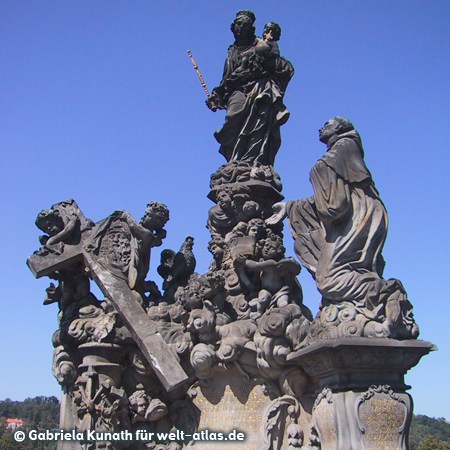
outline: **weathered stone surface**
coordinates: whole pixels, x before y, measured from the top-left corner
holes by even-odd
[[[280,397],[271,383],[263,380],[245,381],[237,370],[226,373],[216,373],[208,384],[201,383],[190,391],[189,395],[193,398],[193,402],[200,412],[199,430],[211,430],[222,432],[226,437],[233,429],[245,433],[245,440],[225,443],[226,449],[242,449],[251,450],[287,448],[287,430],[290,424],[297,424],[300,414],[300,406],[295,398],[287,395]],[[219,444],[216,440],[208,442],[191,442],[190,446],[199,450],[215,450]]]
[[[106,270],[93,260],[90,255],[85,255],[86,264],[92,274],[95,281],[105,295],[113,302],[126,326],[163,385],[169,391],[175,389],[187,380],[187,376],[174,355],[141,305],[136,299],[135,295],[124,280],[119,279]]]
[[[215,133],[216,140],[221,144],[220,151],[228,161],[244,161],[254,164],[273,165],[276,155],[281,144],[280,127],[289,119],[289,113],[283,103],[284,94],[294,71],[292,64],[280,55],[277,42],[281,33],[281,27],[273,22],[266,24],[263,33],[264,39],[256,37],[254,23],[256,19],[252,11],[239,10],[231,25],[231,29],[234,35],[235,41],[228,49],[223,77],[220,85],[214,88],[206,103],[211,110],[226,109],[225,125]]]
[[[174,355],[159,333],[142,306],[144,300],[139,293],[139,281],[143,281],[148,269],[148,258],[146,254],[152,246],[160,245],[158,233],[152,234],[153,222],[158,222],[150,213],[143,216],[143,225],[138,224],[127,212],[117,212],[94,226],[92,221],[88,230],[82,230],[81,225],[85,219],[78,207],[72,207],[72,219],[73,225],[69,236],[78,235],[76,246],[68,240],[63,246],[56,248],[57,243],[49,244],[52,237],[46,239],[44,247],[28,258],[27,263],[33,274],[37,277],[55,274],[81,263],[81,268],[95,280],[105,296],[111,300],[134,339],[154,370],[166,390],[173,390],[187,380],[187,376]],[[52,206],[58,212],[66,202]],[[44,216],[48,218],[50,214],[44,211],[38,217]],[[143,227],[150,223],[149,229]],[[59,234],[65,232],[63,227]],[[137,248],[135,242],[140,242]]]
[[[411,397],[404,391],[410,388],[404,382],[404,376],[409,369],[417,364],[421,357],[436,349],[432,343],[416,340],[400,341],[383,338],[343,338],[314,344],[288,355],[288,362],[300,365],[309,378],[307,396],[316,397],[312,412],[312,437],[317,436],[322,449],[329,450],[352,448],[358,450],[393,449],[406,450],[408,433],[412,412]]]
[[[263,423],[263,416],[271,402],[268,392],[262,385],[250,382],[244,383],[241,376],[236,370],[230,373],[217,374],[208,384],[202,384],[191,390],[190,394],[193,398],[193,402],[201,412],[198,430],[207,429],[222,432],[226,435],[233,430],[239,430],[245,432],[245,441],[239,441],[225,444],[227,448],[240,448],[250,450],[257,450],[261,448],[264,442]],[[212,441],[191,443],[194,448],[200,450],[216,450],[218,443]]]
[[[383,450],[394,449],[408,449],[407,443],[408,433],[412,412],[412,407],[411,396],[404,394],[395,394],[389,387],[383,386],[373,386],[359,397],[357,401],[357,417],[360,431],[363,435],[365,450],[370,448]]]
[[[350,120],[340,117],[332,117],[319,131],[321,141],[327,145],[327,151],[316,163],[311,170],[310,177],[315,193],[310,197],[274,205],[275,214],[265,222],[272,225],[288,216],[295,243],[295,251],[302,264],[312,275],[322,296],[319,313],[310,327],[307,337],[299,346],[305,346],[326,340],[347,337],[382,337],[400,339],[416,339],[419,334],[419,329],[413,318],[412,307],[402,283],[396,279],[383,279],[383,273],[385,262],[382,256],[388,225],[387,212],[364,160],[364,153],[360,137]]]
[[[54,334],[52,372],[62,387],[61,428],[106,431],[174,432],[161,443],[149,435],[144,441],[129,443],[96,443],[82,448],[181,450],[183,446],[199,450],[223,448],[257,450],[406,450],[412,404],[404,380],[405,373],[435,347],[431,343],[416,340],[418,332],[404,288],[399,280],[381,278],[384,264],[381,254],[387,230],[387,214],[364,161],[360,137],[348,120],[335,116],[320,131],[320,140],[329,147],[310,172],[315,195],[283,205],[281,178],[272,165],[280,145],[280,127],[290,116],[283,103],[285,89],[293,73],[292,65],[280,55],[277,43],[281,30],[273,21],[265,25],[262,39],[255,36],[253,12],[241,9],[231,25],[236,41],[229,48],[223,80],[206,102],[211,110],[226,109],[225,125],[215,135],[227,161],[211,175],[209,198],[215,204],[208,210],[211,262],[206,274],[195,273],[194,238],[188,235],[177,251],[163,249],[157,271],[163,279],[162,294],[154,281],[146,280],[151,248],[160,246],[166,235],[167,206],[151,201],[139,224],[125,211],[117,211],[96,224],[85,217],[73,200],[58,203],[40,213],[35,223],[45,234],[38,238],[42,246],[27,262],[35,277],[48,276],[54,280],[46,290],[45,304],[58,303],[58,329]],[[288,213],[295,241],[295,249],[303,266],[311,272],[323,297],[316,319],[303,303],[302,289],[296,277],[301,265],[285,254],[282,220]],[[99,302],[90,291],[90,279],[94,279],[106,298]],[[58,450],[81,450],[81,445],[61,443]],[[246,434],[244,441],[230,439],[230,432]]]
[[[400,341],[382,338],[342,338],[314,344],[290,354],[287,358],[288,362],[301,366],[309,378],[308,392],[317,394],[325,387],[341,390],[363,389],[375,384],[388,384],[395,389],[402,391],[409,388],[404,382],[404,376],[408,370],[416,365],[421,357],[438,348],[430,342],[416,340]]]
[[[313,418],[318,434],[320,440],[321,448],[328,449],[335,449],[337,444],[336,433],[337,428],[335,408],[334,408],[332,392],[328,389],[324,389],[323,393],[317,399],[313,409]]]
[[[389,386],[372,386],[365,391],[334,392],[329,388],[324,388],[317,398],[313,408],[312,417],[313,428],[319,438],[322,450],[342,450],[350,448],[354,450],[408,450],[408,432],[412,414],[412,405],[410,395],[401,392],[397,393]]]

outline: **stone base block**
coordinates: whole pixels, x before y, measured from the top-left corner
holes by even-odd
[[[308,376],[310,381],[307,395],[315,398],[312,414],[312,435],[316,437],[317,442],[311,442],[313,448],[324,450],[407,450],[409,426],[412,414],[412,399],[405,391],[410,388],[404,382],[404,376],[407,371],[418,363],[421,357],[436,349],[432,343],[414,340],[400,341],[391,339],[363,338],[343,338],[314,344],[289,355],[289,362],[302,367]]]

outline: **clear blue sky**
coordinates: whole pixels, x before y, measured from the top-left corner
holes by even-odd
[[[162,248],[178,249],[187,233],[194,236],[198,272],[205,272],[211,257],[206,248],[209,235],[205,227],[208,207],[209,175],[224,162],[212,133],[223,124],[224,112],[211,113],[204,104],[205,96],[185,50],[191,49],[210,89],[220,81],[226,49],[233,39],[229,26],[238,8],[253,9],[259,35],[266,21],[278,21],[282,28],[280,51],[297,69],[284,99],[292,117],[282,128],[283,143],[274,165],[282,176],[285,198],[294,199],[312,194],[308,178],[309,169],[326,148],[318,140],[318,128],[334,114],[351,119],[362,136],[367,162],[390,215],[390,229],[384,255],[387,262],[385,276],[403,280],[422,332],[420,338],[436,343],[440,350],[426,357],[406,376],[415,402],[415,412],[450,419],[450,398],[447,383],[450,366],[449,226],[450,112],[450,1],[387,0],[243,1],[128,1],[4,0],[0,2],[0,73],[1,229],[0,399],[20,400],[38,395],[59,395],[59,387],[51,374],[51,335],[56,329],[57,306],[42,306],[47,279],[35,280],[25,265],[26,257],[39,247],[35,217],[40,210],[73,196],[87,217],[98,221],[117,209],[125,209],[139,219],[148,201],[157,200],[169,205],[168,236]],[[316,313],[320,297],[307,271],[299,274],[305,293],[305,303]],[[153,254],[150,278],[161,284],[157,271],[159,249]],[[292,243],[288,232],[285,243],[292,255]]]

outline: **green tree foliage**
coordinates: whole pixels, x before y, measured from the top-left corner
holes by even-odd
[[[0,401],[0,419],[13,418],[19,418],[23,420],[26,426],[32,428],[39,427],[47,429],[57,428],[59,423],[59,402],[57,398],[53,396],[51,397],[40,396],[33,398],[26,398],[23,402],[17,401],[13,401],[8,398],[3,401]]]
[[[57,442],[43,442],[26,440],[22,442],[17,442],[14,440],[13,433],[6,431],[6,418],[18,418],[24,420],[25,428],[34,428],[53,429],[58,428],[59,420],[59,400],[55,397],[48,397],[41,396],[33,398],[28,398],[22,402],[18,401],[11,401],[9,398],[0,402],[0,450],[56,450]]]
[[[13,436],[11,433],[2,432],[0,436],[0,450],[13,450],[17,449],[16,445],[18,444],[14,441]]]
[[[416,448],[416,450],[450,450],[450,442],[448,441],[444,441],[440,439],[437,437],[430,435],[428,435],[420,441],[419,445]]]
[[[26,440],[20,443],[15,441],[12,433],[3,431],[0,434],[0,450],[56,450],[57,442],[46,442],[30,441]]]
[[[445,445],[450,442],[450,424],[443,418],[436,419],[421,415],[413,415],[410,431],[410,438],[409,438],[411,450],[419,450],[427,447],[420,447],[424,440],[430,436],[436,438]],[[433,450],[435,447],[431,447],[427,450]],[[442,447],[443,449],[447,450],[447,447]],[[436,447],[440,450],[441,447]]]

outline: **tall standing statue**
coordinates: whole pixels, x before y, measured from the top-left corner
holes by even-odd
[[[280,127],[289,119],[289,113],[283,103],[283,96],[294,71],[292,64],[280,55],[277,42],[281,34],[281,26],[271,21],[265,26],[262,39],[255,36],[255,14],[247,10],[239,10],[230,26],[236,41],[228,48],[222,81],[212,92],[206,103],[211,110],[226,109],[225,125],[214,134],[221,146],[219,152],[224,155],[227,161],[245,161],[251,164],[273,165],[276,154],[281,144]]]
[[[404,338],[417,338],[418,328],[412,317],[412,308],[401,282],[396,279],[383,280],[384,261],[381,253],[386,238],[388,221],[386,210],[363,158],[364,154],[360,136],[350,121],[341,117],[333,117],[319,131],[321,141],[327,145],[327,151],[316,163],[311,170],[310,179],[315,192],[311,197],[274,205],[275,215],[267,220],[272,224],[288,216],[295,243],[295,251],[302,263],[314,277],[322,297],[320,317],[310,331],[320,335],[323,324],[329,337],[336,337],[352,335]],[[350,321],[353,326],[349,328]]]

